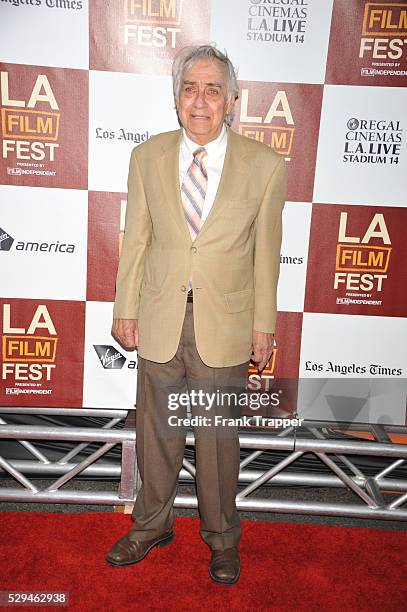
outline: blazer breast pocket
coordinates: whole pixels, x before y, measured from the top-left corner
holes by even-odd
[[[257,198],[250,198],[252,199],[234,200],[229,200],[227,203],[227,208],[240,209],[248,209],[252,210],[256,208],[257,206],[257,202],[258,202]]]

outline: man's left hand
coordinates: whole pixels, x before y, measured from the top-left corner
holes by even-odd
[[[272,355],[274,348],[274,334],[272,333],[260,332],[255,330],[253,331],[252,352],[252,361],[256,363],[260,373],[262,371],[269,361]]]

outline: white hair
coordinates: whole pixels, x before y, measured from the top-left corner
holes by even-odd
[[[184,74],[200,59],[217,59],[223,64],[225,71],[227,80],[228,94],[227,100],[229,102],[236,99],[239,94],[239,87],[237,81],[236,72],[230,59],[213,45],[194,45],[185,47],[179,51],[174,60],[172,67],[173,89],[175,101],[179,98],[182,83]],[[234,111],[232,107],[232,111],[225,116],[225,122],[229,127],[233,121]]]

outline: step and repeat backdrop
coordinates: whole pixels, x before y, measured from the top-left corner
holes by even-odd
[[[157,133],[178,128],[172,95],[171,64],[176,52],[186,44],[213,42],[230,57],[238,71],[240,94],[233,130],[267,144],[285,158],[288,176],[278,300],[277,351],[262,378],[250,369],[250,389],[285,389],[277,411],[315,419],[406,424],[407,336],[407,62],[407,1],[315,0],[0,0],[1,141],[0,208],[1,331],[2,335],[0,405],[130,408],[135,402],[137,353],[124,351],[110,335],[115,279],[124,227],[128,165],[131,149]]]

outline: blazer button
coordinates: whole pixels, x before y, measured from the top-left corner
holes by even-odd
[[[195,253],[197,252],[197,247],[193,246],[194,247],[191,247],[192,252]]]
[[[186,286],[184,285],[181,286],[181,291],[185,292],[186,290]]]

